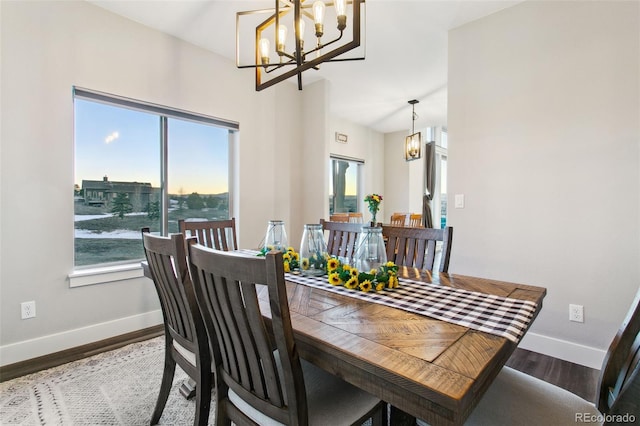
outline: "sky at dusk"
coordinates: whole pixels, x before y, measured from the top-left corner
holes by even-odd
[[[137,182],[147,182],[156,188],[160,186],[160,118],[156,115],[75,98],[75,183],[81,187],[82,180],[101,180],[106,175],[110,181]],[[168,122],[169,157],[169,194],[214,194],[228,191],[228,130],[208,125],[170,118]]]

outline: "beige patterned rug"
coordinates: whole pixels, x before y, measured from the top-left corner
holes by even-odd
[[[125,426],[148,425],[158,396],[162,374],[164,353],[164,338],[160,337],[127,346],[47,370],[0,383],[0,425],[121,425]],[[193,399],[188,401],[179,393],[178,388],[188,376],[177,366],[172,390],[160,421],[163,425],[193,425],[195,403]],[[214,409],[212,405],[209,424],[214,424]]]

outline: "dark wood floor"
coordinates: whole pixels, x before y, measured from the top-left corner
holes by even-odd
[[[517,348],[514,353],[508,361],[506,365],[530,375],[568,390],[573,393],[591,402],[595,402],[597,383],[598,385],[599,371],[594,369],[523,349]]]

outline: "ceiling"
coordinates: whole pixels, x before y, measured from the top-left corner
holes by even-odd
[[[366,0],[366,59],[362,61],[343,62],[323,64],[320,70],[309,70],[303,73],[303,85],[323,78],[331,81],[330,110],[333,115],[384,133],[410,130],[412,123],[410,99],[421,101],[415,107],[417,118],[415,124],[416,129],[434,125],[445,125],[447,115],[447,50],[448,30],[516,4],[523,0],[473,1],[448,0],[444,1],[422,0]],[[93,4],[221,55],[235,62],[235,12],[275,7],[273,0],[146,0],[87,0]],[[295,77],[278,84],[297,84]],[[251,69],[238,69],[237,73],[252,73]]]

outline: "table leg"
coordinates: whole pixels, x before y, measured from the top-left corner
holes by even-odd
[[[184,381],[180,387],[180,392],[186,399],[190,399],[193,398],[196,394],[196,382],[190,378],[188,380]]]

